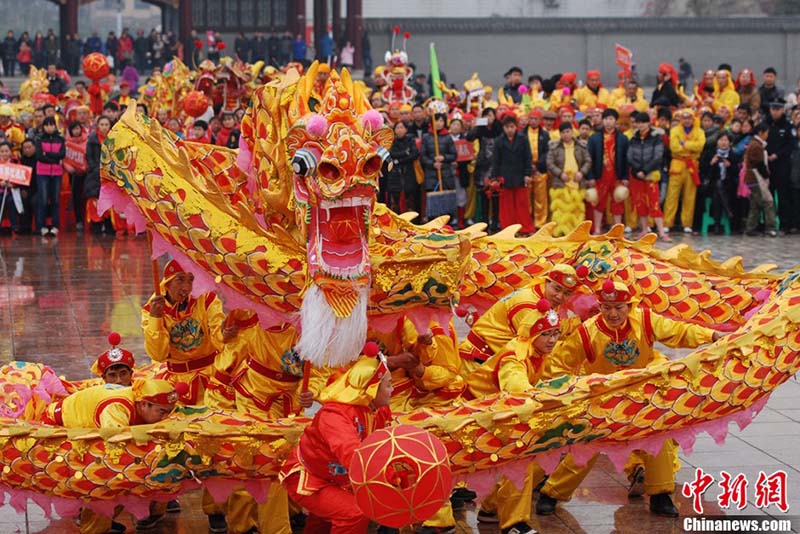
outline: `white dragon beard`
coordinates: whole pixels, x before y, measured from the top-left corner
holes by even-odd
[[[316,284],[312,284],[305,293],[301,307],[301,336],[296,348],[301,358],[308,361],[316,367],[337,367],[345,365],[356,359],[361,353],[367,336],[367,307],[369,296],[369,286],[359,289],[358,301],[349,317],[337,318],[321,290]]]

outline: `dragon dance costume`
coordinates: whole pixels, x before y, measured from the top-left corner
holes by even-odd
[[[166,369],[156,377],[175,383],[179,381],[189,383],[189,393],[180,399],[184,404],[195,405],[202,402],[205,389],[212,371],[214,362],[223,344],[221,332],[225,318],[221,302],[213,292],[194,297],[188,296],[185,302],[174,304],[165,299],[163,317],[153,317],[150,313],[150,301],[142,308],[142,327],[144,332],[145,350],[152,360],[166,363]],[[165,294],[167,284],[179,274],[185,272],[176,261],[170,260],[165,267],[163,280],[161,282],[161,293]]]
[[[41,420],[47,424],[69,428],[84,428],[109,429],[120,428],[147,423],[141,417],[136,407],[136,402],[145,402],[168,407],[170,411],[178,400],[178,394],[172,384],[163,380],[151,379],[136,381],[132,387],[125,387],[113,384],[98,385],[74,393],[48,406]],[[80,534],[104,534],[112,528],[113,519],[98,514],[87,508],[82,508],[81,514]],[[151,513],[162,513],[165,507],[163,503],[151,503]],[[117,507],[113,516],[120,514],[123,507]]]
[[[213,409],[233,410],[249,413],[264,419],[278,419],[297,412],[296,398],[299,394],[303,371],[303,365],[293,348],[298,338],[295,328],[287,324],[280,324],[265,330],[260,327],[257,315],[247,312],[236,311],[234,323],[238,329],[237,337],[225,345],[221,353],[217,356],[205,394],[205,405]],[[216,504],[208,492],[203,493],[203,510],[208,515],[227,513],[228,532],[236,534],[249,532],[254,528],[265,534],[291,534],[288,497],[286,492],[279,484],[272,484],[265,503],[259,504],[244,490],[235,490],[224,505]]]
[[[496,303],[475,322],[467,336],[459,345],[459,354],[461,358],[462,376],[468,376],[495,354],[507,343],[513,339],[519,331],[520,326],[530,322],[529,315],[536,312],[536,301],[546,297],[546,283],[554,283],[570,291],[576,289],[579,283],[579,278],[573,266],[559,264],[555,266],[542,277],[533,279],[528,287],[519,290]],[[577,316],[562,319],[561,328],[564,335],[569,333],[581,322]]]
[[[648,308],[631,308],[623,326],[617,329],[610,327],[600,313],[579,326],[577,330],[563,342],[557,353],[544,364],[549,377],[564,375],[610,374],[625,369],[639,369],[668,360],[655,350],[653,344],[657,341],[674,348],[693,348],[712,341],[714,336],[714,330],[698,325],[675,321],[652,313]],[[677,451],[674,441],[668,439],[658,455],[641,454],[645,468],[645,492],[650,496],[674,491],[674,468]],[[572,456],[568,455],[551,475],[542,490],[542,494],[556,500],[568,500],[589,472],[597,458],[596,454],[585,467],[578,466]],[[607,280],[597,297],[601,303],[626,303],[632,307],[633,297],[628,287],[621,283]]]
[[[532,306],[522,319],[519,319],[515,330],[516,335],[468,377],[468,386],[475,397],[480,398],[497,393],[524,394],[529,391],[543,378],[543,363],[550,356],[540,352],[534,345],[536,338],[544,333],[559,329],[560,321],[557,312],[550,308],[549,302],[542,298]],[[542,479],[545,473],[536,462],[529,462],[527,469],[522,490],[517,489],[513,482],[506,478],[496,485],[489,497],[483,501],[481,508],[482,512],[497,514],[500,529],[510,528],[521,523],[527,524],[531,518],[531,502],[534,488]]]

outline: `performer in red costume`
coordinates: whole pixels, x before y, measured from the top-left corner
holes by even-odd
[[[320,399],[323,405],[303,434],[297,447],[288,458],[279,476],[293,501],[309,511],[305,532],[337,534],[366,534],[370,520],[361,512],[349,487],[348,469],[353,455],[363,439],[373,432],[386,426],[391,416],[389,405],[392,390],[391,378],[385,358],[379,353],[374,343],[368,343],[361,358],[343,375],[321,392]]]

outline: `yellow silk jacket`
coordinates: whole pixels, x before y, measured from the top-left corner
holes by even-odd
[[[622,328],[615,330],[607,326],[601,315],[596,315],[578,327],[576,331],[556,347],[551,357],[546,359],[543,373],[546,378],[568,374],[581,375],[597,373],[602,374],[610,374],[623,369],[633,369],[642,368],[665,358],[654,350],[653,346],[656,341],[674,348],[693,348],[709,342],[713,339],[713,330],[697,325],[677,321],[651,313],[647,308],[635,308],[630,311],[627,323]]]

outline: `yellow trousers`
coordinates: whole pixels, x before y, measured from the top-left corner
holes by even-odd
[[[652,456],[643,452],[637,453],[643,462],[645,469],[645,493],[649,495],[673,492],[675,483],[675,458],[677,454],[677,447],[674,441],[668,439],[657,456]],[[552,498],[563,501],[570,500],[576,490],[591,470],[597,460],[598,455],[593,456],[585,466],[577,466],[571,454],[564,459],[550,476],[544,486],[541,492]],[[629,461],[631,466],[635,465],[636,460]]]
[[[696,194],[697,187],[693,181],[691,172],[688,169],[681,172],[669,175],[668,186],[663,210],[664,216],[664,223],[666,228],[671,228],[675,220],[679,199],[682,201],[681,218],[681,225],[684,227],[692,227],[693,225]]]
[[[256,528],[263,534],[292,534],[289,519],[289,503],[288,496],[284,488],[279,484],[273,482],[268,492],[267,501],[262,504],[257,503],[253,497],[243,489],[237,489],[230,495],[225,503],[216,503],[208,491],[204,490],[202,498],[202,507],[205,515],[225,514],[229,534],[241,534]]]
[[[481,504],[481,510],[488,512],[497,513],[500,529],[509,528],[518,523],[529,523],[531,519],[532,499],[534,489],[545,476],[545,471],[534,461],[527,466],[523,487],[520,491],[509,479],[505,478],[495,486],[492,492]]]
[[[548,175],[545,173],[538,173],[534,172],[533,185],[530,191],[531,209],[535,227],[538,229],[548,222],[549,212]]]

